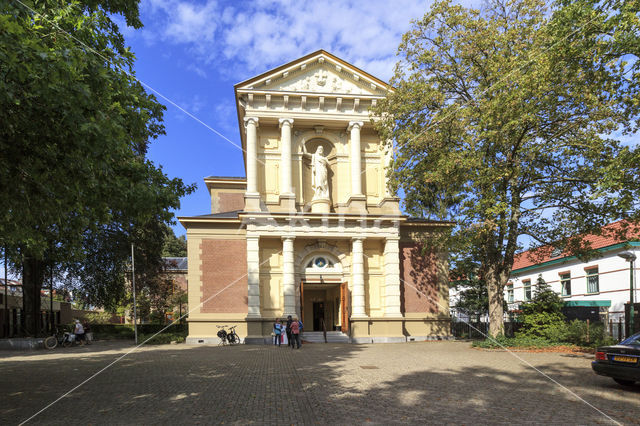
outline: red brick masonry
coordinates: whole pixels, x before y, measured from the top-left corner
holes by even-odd
[[[219,205],[218,203],[220,213],[240,210],[244,209],[244,193],[219,193]]]
[[[201,247],[202,252],[201,258],[202,294],[203,292],[201,312],[206,313],[248,313],[246,240],[202,240]]]
[[[414,243],[400,243],[401,309],[403,313],[436,313],[440,310],[438,304],[439,298],[439,290],[437,270],[437,258],[435,254],[427,251],[423,254],[420,246]]]

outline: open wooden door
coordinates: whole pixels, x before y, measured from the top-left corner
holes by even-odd
[[[303,286],[304,282],[305,281],[301,280],[300,287],[300,320],[301,320],[303,324],[305,324],[304,313],[304,299]]]
[[[341,315],[341,329],[344,334],[349,334],[349,325],[350,299],[349,294],[348,283],[342,283],[340,286]]]

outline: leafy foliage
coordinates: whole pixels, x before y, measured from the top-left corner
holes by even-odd
[[[412,215],[456,221],[457,227],[444,244],[461,258],[466,256],[481,264],[477,274],[487,283],[492,336],[502,333],[504,291],[521,237],[526,236],[541,244],[554,243],[576,254],[589,248],[577,235],[599,231],[602,225],[625,216],[636,221],[640,216],[640,152],[620,143],[617,137],[637,131],[640,81],[638,2],[562,1],[549,9],[543,0],[494,0],[482,12],[439,0],[404,36],[399,49],[400,60],[391,83],[396,89],[372,111],[380,119],[373,122],[384,140],[392,141],[396,156],[389,176],[394,189],[405,193],[405,207]]]
[[[519,336],[511,338],[501,335],[494,338],[482,340],[474,341],[471,346],[488,349],[494,349],[515,347],[526,348],[544,348],[557,345],[558,344],[541,337]]]
[[[186,237],[183,235],[177,237],[171,228],[167,227],[166,235],[162,255],[165,257],[187,257],[187,244]]]
[[[540,273],[536,281],[534,294],[531,301],[523,304],[521,307],[523,315],[529,315],[537,313],[544,313],[556,315],[563,317],[562,310],[564,303],[561,297],[554,291],[550,287],[543,278]]]
[[[562,313],[563,302],[559,295],[553,291],[543,278],[539,274],[536,284],[534,296],[531,302],[526,303],[521,306],[522,313],[519,317],[523,324],[521,334],[530,337],[541,337],[553,342],[561,342],[565,341],[566,335],[565,317]]]
[[[179,197],[193,190],[178,179],[169,179],[162,170],[145,158],[149,141],[164,133],[162,114],[164,107],[133,78],[134,55],[124,44],[124,39],[109,14],[122,14],[130,25],[139,27],[138,4],[135,0],[70,2],[44,0],[30,3],[31,10],[16,2],[1,2],[0,7],[0,123],[0,150],[3,154],[0,175],[2,212],[0,216],[0,233],[3,245],[10,248],[12,265],[23,272],[26,325],[30,334],[38,331],[39,293],[47,264],[56,265],[60,275],[69,277],[86,300],[94,304],[110,307],[123,297],[128,247],[132,241],[141,249],[141,273],[150,273],[159,262],[163,239],[153,232],[173,218],[170,209],[179,207]]]

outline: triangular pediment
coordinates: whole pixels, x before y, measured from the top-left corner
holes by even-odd
[[[259,76],[236,85],[236,89],[247,90],[310,93],[318,93],[340,95],[384,96],[389,89],[388,84],[324,51],[320,51],[267,72]]]

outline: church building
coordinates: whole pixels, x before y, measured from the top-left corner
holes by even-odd
[[[425,235],[448,230],[450,223],[410,218],[400,212],[399,199],[388,190],[386,171],[392,155],[373,128],[368,110],[393,89],[386,83],[327,52],[321,50],[235,85],[236,105],[247,177],[210,176],[204,179],[211,197],[211,214],[178,218],[188,232],[188,275],[189,335],[186,343],[217,343],[217,326],[234,326],[245,343],[269,343],[274,322],[290,315],[303,321],[305,334],[327,330],[353,343],[402,342],[449,337],[448,271],[447,254],[425,247]]]

